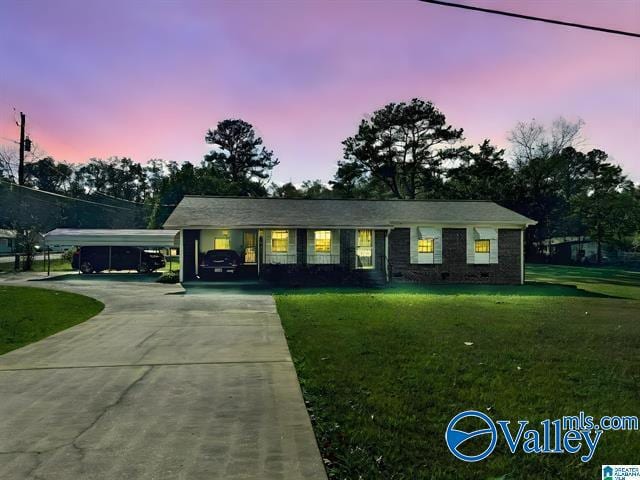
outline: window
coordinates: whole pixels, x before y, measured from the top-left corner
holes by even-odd
[[[373,268],[373,234],[372,230],[357,230],[356,247],[356,268]]]
[[[288,230],[273,230],[271,237],[271,249],[272,253],[288,253],[288,246],[289,234]]]
[[[372,231],[370,230],[358,230],[358,247],[366,247],[371,248],[372,244]]]
[[[214,240],[214,250],[226,250],[230,249],[230,239],[227,237],[215,237]]]
[[[482,239],[480,240],[475,240],[475,253],[490,253],[490,240]]]
[[[315,246],[315,253],[331,253],[331,231],[327,230],[319,230],[314,232],[315,240],[314,244]]]
[[[418,242],[418,253],[434,253],[434,239],[432,238],[428,238],[426,239],[419,239]]]

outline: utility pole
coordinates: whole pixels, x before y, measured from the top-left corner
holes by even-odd
[[[18,179],[18,185],[24,185],[24,164],[25,142],[25,127],[26,117],[24,113],[20,111],[20,133],[19,156]]]

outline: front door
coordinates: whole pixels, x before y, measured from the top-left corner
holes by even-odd
[[[257,237],[256,232],[244,232],[244,236],[243,241],[244,246],[243,259],[245,264],[255,264],[257,261],[256,251]]]
[[[356,268],[363,269],[369,269],[374,268],[373,255],[374,255],[373,230],[368,229],[356,230]]]

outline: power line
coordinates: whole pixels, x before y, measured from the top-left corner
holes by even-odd
[[[594,31],[640,38],[640,33],[630,32],[589,25],[582,24],[546,18],[539,17],[498,10],[485,8],[451,2],[436,0],[418,0],[424,3],[428,3],[437,5],[457,8],[494,14],[522,19],[542,22],[559,25],[585,29]]]
[[[8,187],[21,189],[52,197],[56,197],[63,200],[67,200],[75,202],[79,202],[107,208],[127,211],[131,211],[131,208],[117,206],[115,205],[101,203],[75,197],[71,197],[61,194],[33,188],[22,185],[19,185],[0,178],[0,184],[4,184]],[[46,201],[42,198],[32,197],[39,201]]]

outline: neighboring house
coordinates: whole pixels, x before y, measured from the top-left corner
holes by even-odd
[[[16,230],[0,229],[0,255],[12,254],[15,250]]]
[[[542,241],[543,249],[544,254],[555,262],[562,263],[597,263],[597,255],[598,247],[597,242],[592,240],[586,236],[567,236],[563,237],[554,237],[546,239]],[[607,262],[611,253],[615,255],[618,251],[614,247],[607,243],[602,243],[602,261]]]
[[[257,277],[282,279],[297,283],[310,283],[320,278],[347,282],[363,280],[385,281],[398,280],[432,283],[474,283],[519,284],[524,282],[523,230],[536,222],[489,201],[337,200],[187,196],[178,204],[163,227],[180,230],[181,281],[197,279],[203,254],[212,249],[234,249],[244,260],[244,268]]]

